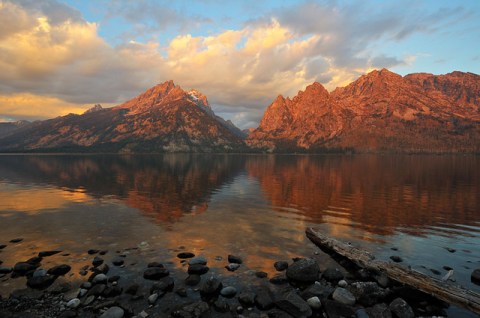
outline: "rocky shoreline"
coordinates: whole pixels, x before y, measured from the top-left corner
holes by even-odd
[[[104,318],[141,317],[325,317],[333,318],[340,317],[396,317],[400,318],[446,316],[445,310],[448,305],[409,288],[393,283],[383,274],[351,269],[347,263],[324,268],[320,265],[322,256],[313,256],[278,261],[271,264],[273,275],[260,271],[248,270],[248,259],[232,255],[220,256],[211,259],[185,251],[176,251],[175,264],[158,261],[147,263],[139,274],[126,276],[118,275],[119,271],[135,263],[130,263],[130,254],[124,251],[110,251],[90,250],[85,253],[89,264],[82,267],[77,274],[83,279],[74,281],[71,264],[59,264],[46,269],[42,263],[50,257],[69,254],[61,251],[42,251],[36,256],[8,267],[0,262],[0,281],[15,279],[26,279],[26,288],[11,291],[9,297],[0,298],[0,317],[100,317]]]

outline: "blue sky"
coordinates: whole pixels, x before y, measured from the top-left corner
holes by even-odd
[[[39,119],[83,111],[96,102],[106,106],[118,104],[158,83],[171,79],[185,89],[194,88],[206,94],[215,112],[243,128],[256,126],[266,107],[277,95],[292,96],[315,80],[330,90],[345,85],[371,70],[385,67],[402,75],[417,72],[444,74],[456,70],[480,74],[480,0],[453,1],[377,1],[232,1],[206,0],[202,1],[106,0],[96,1],[74,0],[0,0],[0,116],[0,120]]]

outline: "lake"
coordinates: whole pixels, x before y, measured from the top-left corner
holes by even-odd
[[[245,269],[260,270],[274,274],[273,261],[312,255],[319,250],[305,236],[305,228],[311,226],[334,238],[354,243],[386,261],[393,255],[401,256],[404,264],[439,279],[448,272],[442,266],[453,267],[455,282],[478,292],[480,287],[470,282],[470,273],[480,265],[480,158],[475,156],[339,155],[217,155],[169,154],[160,155],[0,155],[0,243],[9,245],[0,252],[2,267],[31,257],[43,250],[62,250],[65,256],[51,256],[45,264],[57,264],[62,260],[74,264],[71,279],[77,278],[80,268],[86,264],[85,252],[90,249],[110,250],[106,258],[117,250],[135,249],[136,258],[128,276],[151,260],[160,260],[174,265],[177,252],[183,250],[205,255],[210,260],[236,253],[244,259]],[[25,280],[2,277],[0,281],[0,294],[6,296],[13,289],[23,287]],[[8,242],[17,237],[24,239],[15,245]]]

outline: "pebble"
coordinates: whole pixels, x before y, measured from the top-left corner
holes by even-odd
[[[122,308],[115,306],[114,307],[110,307],[107,311],[100,316],[100,318],[122,318],[124,315],[124,311]]]
[[[62,265],[55,266],[51,268],[48,270],[48,274],[55,275],[59,276],[67,274],[71,269],[71,266],[70,266],[66,264],[62,264]]]
[[[242,264],[242,259],[240,257],[233,255],[228,255],[228,262],[231,263]]]
[[[3,244],[1,245],[0,246],[0,250],[5,248],[7,245]]]
[[[353,294],[345,288],[337,287],[333,293],[332,298],[337,301],[343,304],[351,306],[354,305],[356,300]]]
[[[120,257],[118,257],[112,260],[112,264],[115,266],[122,266],[124,263],[124,259]]]
[[[338,284],[339,287],[346,288],[348,285],[348,283],[344,280],[343,279],[339,281]]]
[[[146,266],[149,268],[153,267],[157,267],[164,268],[164,265],[158,262],[151,262]]]
[[[401,298],[397,298],[391,302],[389,306],[389,308],[394,315],[395,317],[404,318],[414,318],[415,316],[413,311],[409,304],[406,301]]]
[[[151,267],[146,269],[143,275],[143,276],[145,279],[154,280],[158,280],[163,277],[165,277],[169,275],[169,271],[165,268],[157,267]]]
[[[332,267],[328,267],[322,274],[322,278],[323,278],[330,282],[338,282],[344,278],[344,274],[337,268]]]
[[[155,304],[155,303],[157,300],[159,296],[159,294],[155,293],[151,295],[148,298],[148,300],[149,304],[153,304],[151,305]]]
[[[274,268],[278,271],[283,271],[287,269],[288,267],[288,262],[284,261],[278,261],[274,263]]]
[[[7,274],[12,272],[13,270],[13,268],[11,267],[0,267],[0,274]]]
[[[403,260],[400,256],[392,255],[394,256],[390,256],[390,259],[393,261],[399,263],[397,262],[402,262]]]
[[[147,312],[143,311],[139,313],[138,316],[138,317],[143,318],[145,318],[149,316],[149,314]]]
[[[236,270],[240,267],[240,264],[236,263],[231,263],[226,266],[225,267],[228,271],[232,271],[232,272]]]
[[[256,273],[255,271],[255,276],[259,278],[264,278],[268,277],[268,274],[265,272],[261,271],[257,271]]]
[[[188,273],[191,274],[195,274],[202,275],[208,272],[210,268],[204,265],[198,264],[194,264],[196,265],[190,265],[188,269]]]
[[[88,291],[87,289],[81,288],[78,295],[80,297],[82,297],[86,295]]]
[[[108,279],[108,277],[104,274],[99,274],[94,277],[92,282],[95,284],[103,284],[107,283]]]
[[[86,252],[90,255],[96,254],[100,251],[96,249],[95,249],[91,249]]]
[[[46,257],[54,255],[63,252],[58,250],[53,250],[51,251],[42,251],[38,253],[38,257]]]
[[[475,284],[480,285],[480,268],[476,269],[472,272],[471,277],[471,282]]]
[[[189,275],[185,280],[185,284],[189,286],[194,286],[198,284],[201,280],[201,278],[200,276],[196,274],[191,274],[193,275]]]
[[[222,285],[221,281],[217,278],[213,276],[210,276],[210,277],[206,279],[199,289],[201,294],[214,294],[220,291],[222,287]]]
[[[198,264],[203,265],[207,265],[207,260],[205,256],[201,255],[202,256],[197,256],[190,259],[188,263],[190,265],[196,265]]]
[[[16,238],[11,240],[10,239],[10,243],[18,243],[24,240],[22,239],[24,238]]]
[[[76,298],[71,299],[69,302],[67,302],[66,306],[69,308],[77,308],[80,304],[81,303],[80,299]]]
[[[315,296],[308,299],[307,300],[308,305],[313,309],[316,310],[320,309],[322,305],[320,299],[316,296]]]
[[[190,252],[180,252],[182,253],[178,253],[177,256],[178,258],[183,259],[191,258],[195,257],[195,254]]]
[[[302,282],[313,282],[318,279],[319,269],[317,261],[313,259],[300,259],[289,266],[286,272],[287,277],[295,281]]]
[[[91,295],[92,296],[88,296],[84,301],[83,304],[86,306],[90,305],[95,300],[95,296]]]
[[[93,259],[92,263],[94,267],[96,267],[102,264],[103,264],[104,260],[101,258],[97,256]]]
[[[228,286],[221,289],[220,294],[225,297],[227,298],[231,298],[235,296],[237,292],[236,288],[235,288],[232,286]]]
[[[85,282],[83,282],[80,287],[86,289],[90,289],[92,287],[92,283],[87,281]]]

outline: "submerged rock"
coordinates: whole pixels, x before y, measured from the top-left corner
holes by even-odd
[[[154,280],[158,280],[169,275],[169,271],[165,268],[157,267],[150,267],[152,268],[147,268],[144,272],[143,276],[145,279]]]
[[[71,269],[71,266],[70,266],[66,264],[62,264],[62,265],[55,266],[51,268],[48,270],[48,274],[55,275],[59,276],[67,274]]]
[[[284,261],[278,261],[274,263],[274,268],[278,271],[283,271],[287,269],[288,267],[288,262]]]
[[[181,259],[186,259],[195,257],[195,254],[190,252],[182,252],[177,254],[177,257]]]
[[[471,282],[475,284],[480,285],[480,268],[478,269],[476,269],[472,272],[471,277]]]
[[[233,255],[228,255],[228,262],[231,263],[242,264],[243,261],[242,260],[240,257]]]

